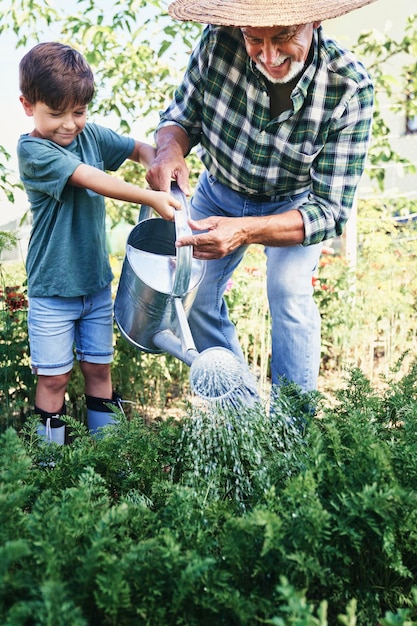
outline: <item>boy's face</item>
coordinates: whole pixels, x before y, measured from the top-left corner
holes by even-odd
[[[34,129],[30,134],[32,136],[47,139],[63,147],[70,145],[77,135],[81,133],[85,126],[87,118],[87,105],[83,105],[70,107],[63,111],[54,110],[41,101],[31,105],[24,96],[20,96],[20,100],[24,108],[26,115],[30,116],[34,118]]]

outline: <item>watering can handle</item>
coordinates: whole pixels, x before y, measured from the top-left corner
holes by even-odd
[[[192,246],[184,246],[176,249],[176,256],[177,262],[174,283],[171,294],[175,297],[181,297],[188,292],[191,275],[192,261],[192,255],[193,251]],[[175,210],[175,222],[176,238],[192,235],[192,231],[188,224],[189,214],[188,200],[175,181],[171,185],[171,193],[181,204],[181,210]]]
[[[153,208],[148,205],[142,204],[140,209],[137,223],[139,224],[141,222],[145,220],[149,219],[153,217],[153,212],[154,212]]]
[[[176,250],[176,270],[172,294],[175,297],[183,297],[188,291],[191,274],[192,256],[192,246],[184,246]],[[187,199],[185,195],[181,190],[176,182],[171,182],[171,193],[176,199],[180,201],[182,208],[174,211],[176,238],[193,234],[188,224],[189,214],[189,209]],[[138,223],[151,218],[153,214],[153,208],[147,205],[141,205],[138,219]]]

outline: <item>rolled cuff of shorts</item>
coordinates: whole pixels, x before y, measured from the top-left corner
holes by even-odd
[[[31,367],[32,374],[36,375],[51,376],[55,376],[65,374],[71,371],[73,367],[73,361],[69,362],[69,363],[61,365],[50,365],[52,366],[39,365],[32,362]]]
[[[93,354],[82,352],[76,351],[76,357],[78,361],[83,361],[96,364],[108,364],[113,361],[114,349],[110,352],[101,354]]]

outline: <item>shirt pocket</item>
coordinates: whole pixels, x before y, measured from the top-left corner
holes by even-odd
[[[284,176],[288,178],[296,179],[299,187],[307,185],[311,182],[311,172],[314,163],[319,156],[321,151],[321,147],[304,145],[294,146],[284,142],[276,145],[271,155],[270,162],[270,166],[276,170],[277,176]]]

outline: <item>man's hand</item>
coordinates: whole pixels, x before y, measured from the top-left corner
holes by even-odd
[[[185,161],[184,155],[187,153],[189,145],[188,138],[184,131],[177,126],[168,126],[160,129],[157,134],[157,151],[156,156],[148,170],[146,175],[146,179],[149,185],[155,190],[159,190],[169,192],[172,180],[176,181],[178,185],[185,195],[190,196],[189,179],[189,171]]]
[[[217,259],[226,256],[242,245],[259,244],[266,246],[290,246],[302,244],[305,237],[303,218],[299,210],[294,209],[284,213],[265,216],[228,217],[213,216],[200,220],[189,220],[189,225],[197,234],[180,238],[176,243],[177,247],[188,245],[193,245],[193,254],[195,258],[204,259]]]
[[[200,259],[216,259],[221,258],[229,254],[239,247],[247,243],[248,235],[248,230],[251,218],[240,218],[212,216],[208,218],[200,220],[189,220],[189,225],[193,231],[202,231],[201,233],[190,236],[182,237],[176,241],[176,246],[180,247],[189,245],[193,246],[193,257]]]
[[[164,158],[162,151],[153,162],[146,174],[146,179],[151,188],[155,190],[159,190],[169,192],[172,180],[176,181],[178,185],[185,195],[190,196],[189,179],[189,171],[183,158],[176,160],[172,158]]]

